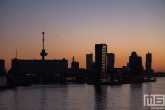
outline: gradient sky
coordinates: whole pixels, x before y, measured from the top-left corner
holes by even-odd
[[[79,62],[81,68],[86,68],[86,63],[85,58],[87,53],[95,53],[95,44],[100,43],[106,43],[108,46],[108,53],[115,53],[115,67],[121,67],[129,61],[129,57],[132,51],[136,51],[139,56],[142,56],[143,65],[145,68],[145,56],[148,51],[152,53],[153,58],[152,67],[156,72],[161,71],[165,71],[165,0],[114,0],[113,1],[109,0],[25,0],[0,0],[0,59],[5,59],[5,66],[8,71],[11,67],[11,59],[15,58],[16,48],[18,52],[17,58],[22,59],[41,59],[40,53],[42,49],[42,31],[46,32],[45,33],[45,47],[48,54],[45,59],[60,59],[65,58],[69,60],[69,68],[73,55],[75,58],[75,60]]]

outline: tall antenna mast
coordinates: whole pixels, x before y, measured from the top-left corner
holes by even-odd
[[[43,36],[43,40],[42,38],[43,42],[43,51],[44,49],[44,34],[46,33],[42,32]]]
[[[42,38],[43,44],[43,48],[41,53],[39,54],[42,56],[42,60],[45,60],[45,56],[47,56],[48,52],[47,54],[44,48],[44,34],[46,33],[42,32],[43,36],[43,40]]]
[[[16,60],[17,58],[17,48],[16,50]]]

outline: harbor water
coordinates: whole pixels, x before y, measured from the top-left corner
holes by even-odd
[[[111,85],[106,85],[98,86],[83,84],[66,84],[44,85],[39,85],[25,86],[27,87],[22,86],[10,89],[0,90],[0,110],[140,110],[144,109],[149,110],[152,108],[144,106],[144,94],[165,94],[165,77],[160,77],[162,78],[157,78],[157,82],[148,82],[140,84],[133,84]]]

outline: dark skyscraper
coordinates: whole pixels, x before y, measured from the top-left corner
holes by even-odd
[[[0,75],[3,75],[5,71],[5,60],[0,59]]]
[[[134,78],[139,78],[137,77],[141,78],[142,76],[142,58],[135,53],[137,52],[132,52],[130,57],[129,58],[130,69],[131,77]]]
[[[87,70],[91,70],[92,69],[93,61],[93,54],[92,53],[90,54],[86,54],[86,68]]]
[[[107,53],[107,62],[108,66],[111,70],[114,69],[115,57],[116,56],[112,53]]]
[[[79,62],[74,61],[74,55],[73,57],[71,65],[71,68],[74,69],[79,69]]]
[[[152,64],[151,66],[152,62],[152,54],[148,52],[146,55],[146,60],[145,65],[146,63],[145,67],[146,65],[146,70],[147,76],[151,76],[152,70]]]
[[[106,81],[107,79],[107,45],[105,44],[95,44],[95,81],[101,81],[99,80]]]

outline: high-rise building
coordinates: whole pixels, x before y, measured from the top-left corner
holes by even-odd
[[[79,67],[79,62],[74,61],[74,55],[73,57],[71,65],[71,68],[75,70],[77,69],[78,71]]]
[[[71,68],[74,69],[79,69],[79,62],[75,62],[77,61],[71,63]]]
[[[5,71],[5,60],[0,59],[0,75],[3,75]]]
[[[115,57],[116,56],[112,53],[107,53],[107,64],[110,69],[110,70],[114,69]]]
[[[128,70],[130,70],[130,63],[128,61],[127,66]]]
[[[107,73],[107,45],[105,44],[95,44],[95,74],[94,78],[95,76],[95,81],[101,81],[99,80],[103,81],[105,81],[109,78],[106,77],[108,76]]]
[[[146,65],[146,70],[147,76],[151,76],[152,70],[152,64],[151,66],[152,62],[152,54],[148,52],[146,55],[146,60],[145,65],[146,63],[145,67]]]
[[[92,53],[90,54],[86,54],[86,68],[87,70],[91,70],[92,69],[93,61],[93,54]]]
[[[142,77],[142,57],[138,56],[136,52],[132,52],[130,57],[129,58],[130,69],[131,77],[133,78],[137,78],[140,77],[138,78]]]

